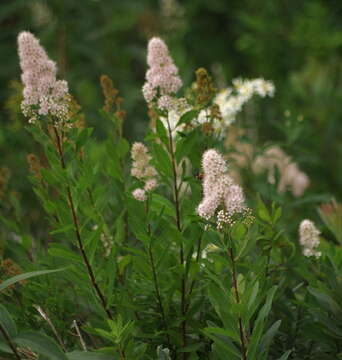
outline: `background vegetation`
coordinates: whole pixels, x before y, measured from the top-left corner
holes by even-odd
[[[125,132],[129,138],[142,138],[147,120],[146,109],[140,90],[144,81],[146,44],[151,35],[159,35],[167,41],[186,85],[194,80],[194,70],[202,66],[213,73],[219,85],[228,84],[233,77],[263,77],[274,81],[277,91],[274,101],[266,104],[259,122],[261,137],[287,142],[286,135],[278,125],[303,119],[304,127],[300,140],[290,144],[289,153],[295,156],[315,180],[312,185],[320,192],[342,195],[342,164],[338,160],[342,154],[341,100],[342,94],[341,76],[342,38],[342,4],[338,1],[329,0],[261,2],[257,0],[236,1],[215,0],[210,2],[203,0],[177,2],[168,0],[159,1],[145,0],[116,1],[102,0],[66,1],[52,0],[4,0],[0,4],[1,44],[1,61],[0,78],[3,85],[0,90],[1,116],[0,146],[3,160],[22,180],[25,169],[24,155],[21,151],[24,140],[17,132],[22,123],[21,117],[14,119],[10,117],[4,106],[11,93],[10,81],[18,80],[19,69],[15,44],[18,32],[24,29],[33,31],[42,41],[52,57],[58,63],[61,77],[67,79],[75,96],[86,114],[87,122],[91,125],[97,124],[96,131],[100,138],[106,131],[94,110],[100,107],[103,102],[98,80],[101,74],[108,74],[122,93],[128,114],[125,126]],[[16,151],[11,150],[15,145]]]

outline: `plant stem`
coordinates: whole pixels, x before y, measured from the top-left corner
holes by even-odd
[[[54,325],[51,320],[41,307],[38,305],[33,305],[33,306],[38,312],[43,319],[47,322],[51,329],[54,335],[64,352],[68,352],[67,351],[64,344],[62,339],[59,335]]]
[[[86,345],[86,344],[83,338],[79,328],[76,320],[73,320],[72,327],[74,327],[76,331],[78,337],[80,341],[82,347],[85,352],[87,352],[88,351]]]
[[[94,273],[84,248],[83,242],[81,237],[79,224],[70,187],[67,183],[66,190],[67,188],[67,197],[71,212],[74,225],[74,228],[79,248],[90,279],[93,287],[97,295],[104,310],[109,318],[113,321],[113,318],[110,312],[107,308],[107,304],[105,298],[96,281]],[[54,131],[56,138],[57,144],[57,148],[62,168],[65,170],[66,168],[62,146],[61,139],[59,135],[58,130],[54,126]]]
[[[167,115],[168,137],[169,135],[169,151],[171,159],[173,176],[174,198],[175,207],[176,213],[176,222],[178,231],[181,233],[182,229],[181,228],[180,205],[179,200],[179,192],[178,190],[177,179],[176,162],[175,157],[172,137],[172,133],[169,120]],[[186,286],[185,275],[186,274],[182,273],[181,286],[181,312],[183,319],[181,324],[182,342],[182,346],[185,347],[187,346],[186,331]],[[182,272],[184,269],[184,255],[183,242],[181,242],[180,247],[180,263],[182,267]],[[183,360],[187,359],[187,353],[183,351],[182,356]]]
[[[0,322],[0,331],[2,334],[4,338],[13,352],[17,360],[21,360],[21,359],[17,350],[14,344],[10,338],[7,332],[4,327],[3,327]]]
[[[198,240],[197,246],[196,263],[198,263],[200,259],[201,255],[201,246],[203,234],[202,232]],[[190,306],[190,297],[192,293],[194,286],[196,282],[195,278],[191,283],[190,288],[188,294],[188,301],[186,305],[186,310],[187,312]]]
[[[166,320],[164,308],[162,304],[162,300],[161,298],[159,286],[157,276],[154,260],[152,250],[151,244],[150,244],[148,249],[151,265],[155,289],[156,294],[163,322],[166,333],[168,347],[170,350],[171,346],[170,339],[168,332],[167,322]]]
[[[267,260],[265,272],[265,277],[268,278],[269,274],[269,270],[270,262],[271,258],[272,246],[270,246],[267,256]]]
[[[122,349],[120,345],[119,344],[119,348],[118,351],[120,355],[120,360],[122,360],[126,359],[124,350]]]
[[[154,259],[152,249],[151,238],[150,241],[148,248],[148,253],[150,260],[153,277],[153,279],[155,290],[156,295],[160,310],[161,315],[165,330],[167,339],[168,348],[171,349],[171,345],[170,338],[168,333],[168,329],[164,308],[162,302],[158,280],[157,275]],[[149,235],[151,235],[151,227],[149,223],[148,222],[147,230]],[[149,208],[148,199],[146,202],[146,214],[148,214]]]
[[[232,244],[231,245],[229,249],[229,254],[232,264],[232,274],[233,284],[236,302],[239,304],[240,302],[240,298],[238,289],[237,280],[236,270],[235,261]],[[246,348],[244,331],[241,317],[239,314],[238,321],[241,345],[242,357],[243,360],[247,360],[247,355]]]

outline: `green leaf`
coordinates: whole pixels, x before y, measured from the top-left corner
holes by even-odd
[[[227,355],[229,354],[240,359],[240,353],[235,346],[228,337],[220,335],[214,335],[205,332],[206,335],[215,342],[216,345],[223,350],[225,350]]]
[[[249,321],[249,320],[254,314],[255,310],[256,310],[259,303],[257,299],[257,298],[259,291],[259,283],[257,280],[251,289],[249,286],[249,288],[246,292],[246,294],[243,294],[243,302],[246,302],[247,304],[246,312],[244,316],[243,317],[245,322]]]
[[[9,353],[9,354],[13,354],[13,352],[11,348],[6,344],[5,343],[0,341],[0,352]]]
[[[93,131],[93,128],[88,128],[90,127],[82,129],[78,135],[76,142],[76,150],[79,151],[85,144],[90,137]]]
[[[172,166],[170,158],[164,147],[160,144],[155,143],[154,145],[153,143],[154,155],[154,159],[157,166],[157,170],[162,172],[166,176],[169,178],[173,177],[172,176]]]
[[[11,316],[5,307],[1,304],[0,305],[0,323],[5,330],[11,339],[17,335],[17,330],[16,325]]]
[[[258,199],[257,213],[260,219],[268,223],[272,223],[272,220],[269,212],[267,208],[261,198],[260,196]]]
[[[245,225],[241,223],[236,223],[238,224],[233,225],[231,232],[231,233],[233,240],[238,241],[238,242],[242,240],[242,239],[246,237],[247,233],[247,229]]]
[[[126,139],[122,138],[121,137],[115,147],[119,158],[121,159],[126,156],[126,155],[128,152],[130,147],[129,144]]]
[[[61,258],[65,260],[79,263],[83,263],[81,258],[80,255],[73,252],[68,249],[63,247],[62,245],[56,244],[54,246],[48,249],[48,252],[50,256]]]
[[[29,278],[37,276],[42,275],[53,273],[65,270],[67,268],[61,268],[63,269],[49,270],[45,270],[30,272],[21,274],[13,277],[6,280],[0,284],[0,292],[2,291],[13,284],[14,284],[20,281],[25,280]]]
[[[330,311],[335,315],[340,315],[342,314],[342,310],[340,306],[328,295],[318,291],[317,289],[310,287],[308,287],[308,291],[314,296],[315,296],[317,300],[326,310]]]
[[[159,137],[162,142],[166,145],[168,145],[168,134],[166,129],[164,125],[160,119],[157,119],[156,126],[156,130]]]
[[[39,354],[46,356],[50,360],[69,360],[65,354],[53,339],[44,334],[38,332],[32,331],[21,332],[16,338],[13,339],[16,344],[23,347],[28,347]]]
[[[287,360],[292,351],[293,350],[289,350],[287,351],[279,358],[276,360]]]
[[[188,156],[192,153],[193,153],[193,149],[197,147],[198,146],[198,142],[199,140],[197,132],[191,132],[186,134],[186,136],[177,141],[175,156],[178,164],[182,159],[182,158]]]
[[[183,114],[180,118],[177,124],[177,127],[182,124],[186,124],[192,121],[194,118],[198,116],[199,112],[198,110],[189,110],[189,111]]]
[[[211,355],[210,359],[217,360],[227,360],[227,354],[226,350],[219,346],[215,343],[213,343],[211,349],[212,357]],[[233,356],[235,357],[230,356],[229,360],[239,360],[242,358],[238,356]]]
[[[151,200],[151,208],[159,214],[162,209],[166,215],[173,217],[175,216],[175,212],[174,207],[170,200],[169,200],[163,196],[156,193],[152,193]]]
[[[275,322],[262,337],[259,349],[259,353],[265,353],[267,354],[269,347],[271,343],[281,324],[281,320],[279,320]]]
[[[274,295],[277,289],[277,286],[273,286],[268,292],[268,293],[265,304],[264,305],[259,312],[258,315],[249,344],[248,349],[248,360],[254,360],[255,358],[258,347],[260,340],[265,324],[265,319],[268,315],[271,309],[271,307]]]
[[[279,207],[274,211],[273,216],[273,223],[276,223],[280,218],[282,214],[282,209],[283,208]]]
[[[113,360],[113,355],[109,355],[101,353],[91,352],[78,351],[74,351],[66,354],[68,360]]]
[[[74,229],[74,224],[68,224],[55,230],[50,231],[50,234],[53,235],[59,234],[61,233],[65,233]]]
[[[235,332],[230,329],[225,329],[217,327],[208,327],[203,330],[208,334],[219,335],[227,336],[233,340],[239,340],[238,336],[237,338]]]

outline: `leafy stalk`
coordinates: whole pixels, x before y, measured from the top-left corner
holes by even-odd
[[[200,260],[201,256],[201,251],[202,251],[201,247],[203,235],[203,233],[202,232],[198,239],[197,246],[196,262],[197,264]],[[190,288],[188,294],[188,300],[186,306],[186,311],[189,309],[190,305],[190,297],[194,288],[196,281],[194,278],[191,283]]]
[[[232,266],[232,276],[234,292],[236,303],[239,304],[240,302],[240,296],[239,294],[237,281],[236,266],[233,248],[232,242],[230,242],[230,246],[228,250],[228,253],[231,260]],[[244,330],[241,317],[239,314],[238,319],[239,333],[241,346],[242,356],[242,360],[247,360],[247,355],[246,342]]]
[[[177,179],[176,162],[173,144],[171,127],[168,116],[167,117],[168,134],[169,140],[169,151],[171,159],[173,176],[174,200],[175,207],[176,213],[176,223],[178,231],[181,233],[182,230],[181,227],[180,204],[179,199],[179,189],[177,183]],[[186,330],[186,282],[185,275],[182,271],[181,288],[181,312],[183,319],[181,323],[182,342],[182,346],[187,347]],[[184,265],[184,251],[183,244],[181,241],[180,248],[180,263],[183,271]],[[182,358],[187,359],[187,353],[183,352]]]
[[[150,242],[148,246],[148,254],[150,261],[152,271],[153,279],[155,290],[156,295],[162,319],[166,334],[168,348],[171,349],[171,345],[170,338],[168,332],[168,328],[164,309],[160,292],[160,289],[155,264],[152,249],[152,243],[150,239]],[[149,235],[151,235],[151,227],[149,223],[148,222],[147,230]],[[146,214],[148,214],[149,209],[148,200],[146,202]]]
[[[83,241],[80,232],[79,222],[74,204],[73,198],[69,184],[67,184],[66,189],[67,193],[68,203],[72,216],[76,237],[83,261],[86,267],[91,283],[91,284],[95,291],[105,312],[110,319],[113,320],[113,318],[108,308],[107,307],[107,303],[103,294],[98,284],[97,284],[93,270],[87,255],[85,251]],[[65,171],[66,167],[61,139],[61,138],[56,127],[53,127],[56,138],[56,143],[61,165]]]

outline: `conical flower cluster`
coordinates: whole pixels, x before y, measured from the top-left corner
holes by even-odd
[[[227,218],[236,213],[242,212],[246,209],[244,196],[242,188],[239,185],[235,184],[231,177],[227,173],[227,166],[221,154],[214,149],[210,149],[203,154],[202,161],[202,166],[204,174],[203,181],[203,199],[197,209],[198,214],[207,220],[214,216],[216,211],[220,205],[224,205]]]
[[[18,37],[18,50],[22,72],[22,81],[24,85],[22,108],[24,115],[30,118],[31,123],[36,121],[39,115],[49,115],[58,121],[66,121],[68,113],[68,104],[67,102],[68,88],[67,82],[63,80],[57,80],[56,77],[57,70],[55,62],[49,59],[45,51],[40,44],[38,39],[31,32],[21,32]]]
[[[150,163],[151,158],[145,145],[139,142],[135,142],[132,147],[131,152],[131,157],[133,162],[131,170],[131,175],[140,180],[144,182],[144,188],[138,188],[133,191],[132,194],[135,199],[139,201],[145,201],[147,198],[146,192],[151,191],[157,186],[157,181],[156,179],[157,173],[154,167]]]
[[[149,66],[149,69],[146,74],[146,82],[143,87],[143,94],[146,101],[150,103],[158,98],[158,107],[162,109],[171,110],[173,107],[174,100],[173,95],[179,90],[182,85],[182,81],[178,74],[178,70],[169,54],[167,46],[163,40],[157,37],[153,37],[149,42],[148,47],[147,62]]]
[[[309,257],[314,256],[317,258],[321,256],[321,252],[317,251],[317,247],[319,246],[320,242],[319,238],[320,232],[312,221],[306,219],[301,222],[299,229],[299,233],[300,237],[299,241],[303,248],[303,255]]]

